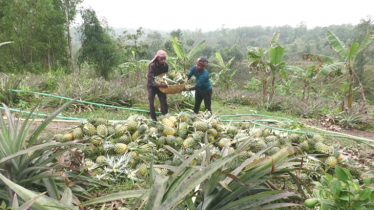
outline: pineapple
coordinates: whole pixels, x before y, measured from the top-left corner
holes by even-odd
[[[147,171],[147,165],[145,163],[141,163],[136,166],[137,172],[139,174],[144,177],[146,175]]]
[[[97,118],[95,123],[93,124],[96,126],[98,126],[102,124],[105,125],[109,125],[109,124],[108,120],[101,118]]]
[[[170,128],[174,128],[174,123],[170,120],[166,118],[162,119],[162,124],[165,125],[165,126]]]
[[[171,145],[174,140],[175,140],[175,136],[171,135],[167,135],[166,138],[166,143],[169,145]]]
[[[174,128],[168,126],[164,126],[163,130],[163,134],[167,136],[168,135],[174,135],[176,131],[175,130]]]
[[[162,176],[166,176],[168,173],[169,172],[168,169],[162,168],[163,169],[158,168],[154,168],[154,169],[158,174]]]
[[[127,130],[127,126],[122,124],[118,124],[114,127],[115,133],[114,137],[115,135],[115,137],[119,137],[123,135]]]
[[[74,139],[82,139],[83,137],[83,132],[81,128],[79,127],[75,128],[73,131],[73,135]]]
[[[308,141],[305,141],[299,144],[299,148],[304,152],[307,152],[308,153],[310,149],[309,146]]]
[[[217,137],[218,133],[216,129],[212,128],[207,131],[208,135],[210,135],[214,137]]]
[[[169,157],[165,150],[163,149],[158,149],[160,150],[156,151],[156,158],[157,156],[158,160],[163,161],[165,161],[169,159]]]
[[[99,136],[95,136],[97,135],[93,136],[90,138],[90,141],[93,145],[98,146],[102,143],[103,139]]]
[[[197,129],[195,130],[204,132],[208,130],[209,128],[209,124],[206,122],[196,122],[192,125]]]
[[[105,163],[106,159],[106,157],[104,156],[98,156],[96,159],[96,163],[100,165]]]
[[[280,149],[279,147],[272,147],[271,149],[267,151],[268,156],[269,155],[272,155],[278,152]]]
[[[127,145],[122,143],[118,143],[114,145],[114,152],[118,154],[121,154],[126,152],[127,150]]]
[[[300,138],[298,134],[293,134],[295,133],[291,134],[289,137],[289,140],[293,143],[299,143],[299,140]]]
[[[317,142],[315,145],[315,150],[327,153],[329,151],[329,147],[323,143],[321,142]]]
[[[55,140],[59,142],[62,142],[63,140],[63,135],[61,134],[55,134],[54,137]]]
[[[186,148],[192,148],[196,146],[196,143],[194,139],[190,137],[186,139],[183,141],[183,147]]]
[[[84,123],[83,129],[83,133],[88,136],[92,136],[96,134],[96,130],[95,126],[94,126],[90,123],[86,123],[85,125]]]
[[[72,141],[74,138],[74,137],[73,133],[68,133],[64,134],[62,138],[62,142]]]
[[[103,124],[99,124],[101,125],[98,125],[96,129],[97,131],[97,135],[102,136],[100,137],[104,137],[108,136],[108,131],[107,127]]]
[[[138,129],[137,131],[135,131],[132,135],[132,141],[134,141],[138,139],[139,135]]]
[[[221,138],[223,139],[219,140],[218,145],[221,149],[222,148],[226,146],[229,147],[231,146],[231,140],[227,138]]]
[[[137,132],[138,127],[138,123],[136,121],[132,120],[128,120],[126,124],[127,125],[127,129],[131,134],[135,133],[136,130]]]
[[[172,147],[177,150],[178,150],[182,147],[183,143],[184,142],[182,138],[178,137],[174,139],[174,141],[169,145]]]
[[[111,135],[115,134],[115,130],[113,126],[109,126],[107,127],[108,131],[108,136],[112,136]]]
[[[133,141],[132,140],[129,136],[130,135],[126,135],[126,134],[122,136],[117,140],[117,143],[121,143],[128,144]]]
[[[164,136],[160,136],[162,137],[158,138],[159,145],[163,145],[166,144],[166,137]]]
[[[174,116],[170,116],[168,119],[175,125],[178,121],[178,119]]]
[[[83,164],[85,168],[92,168],[90,167],[94,166],[95,163],[90,159],[89,158],[85,158]]]
[[[337,166],[337,160],[334,156],[330,156],[325,160],[325,164],[330,167],[335,167],[336,164]]]
[[[231,125],[228,129],[228,131],[227,131],[230,137],[233,138],[238,132],[238,131],[237,127]]]
[[[187,134],[187,131],[185,130],[179,129],[176,133],[177,136],[183,138],[185,138]]]
[[[255,138],[258,138],[262,136],[263,134],[263,133],[262,129],[256,128],[254,129],[253,129],[251,133],[252,133]]]
[[[316,134],[317,135],[313,135],[313,139],[316,143],[319,142],[324,142],[324,138],[320,135]]]
[[[141,135],[145,134],[148,130],[148,126],[146,124],[141,124],[143,125],[139,126],[138,132],[140,136]]]
[[[265,137],[264,141],[267,143],[273,143],[277,141],[278,139],[278,137],[273,135],[271,135],[266,137]]]

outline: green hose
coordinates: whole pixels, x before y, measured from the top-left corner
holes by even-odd
[[[253,120],[220,120],[223,122],[249,122],[255,125],[262,127],[267,127],[271,129],[288,132],[295,133],[304,134],[307,132],[285,129],[276,127],[263,124],[261,122],[274,123],[282,123],[287,124],[295,122],[290,119],[282,117],[278,117],[266,115],[256,114],[238,114],[234,115],[221,115],[218,117],[222,118],[243,117],[243,116],[275,118],[280,120],[267,119]],[[97,106],[113,108],[131,111],[149,113],[149,110],[135,109],[103,104],[90,102],[79,100],[76,101],[80,103],[91,104]],[[28,91],[20,90],[11,90],[14,92],[24,92],[31,93],[44,96],[58,98],[68,100],[74,100],[71,98],[65,97],[49,94],[37,92]],[[347,138],[356,140],[361,141],[370,142],[374,143],[374,140],[350,136],[339,135],[335,134],[325,134],[323,135],[334,137],[343,138]],[[56,116],[56,118],[61,119],[67,120],[86,121],[86,119],[82,118],[76,118],[60,116]],[[31,112],[14,109],[8,109],[15,112],[27,113]],[[31,113],[34,115],[46,117],[48,115],[40,113]],[[109,120],[112,122],[121,122],[124,120]],[[0,109],[4,109],[2,106]],[[155,113],[160,113],[159,111]]]
[[[119,109],[131,111],[142,112],[148,113],[151,111],[147,110],[138,109],[122,107],[117,106],[109,105],[98,103],[84,101],[80,100],[76,100],[76,102],[87,104],[89,104],[102,107],[114,108]],[[12,90],[14,89],[10,90],[14,92],[27,93],[31,93],[35,94],[49,97],[62,99],[69,100],[74,100],[71,98],[60,96],[49,94],[37,92],[20,90]],[[160,112],[155,112],[158,114],[160,114]]]

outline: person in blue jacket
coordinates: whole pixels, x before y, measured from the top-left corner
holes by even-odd
[[[202,58],[198,58],[197,63],[194,67],[192,67],[188,75],[187,76],[189,80],[192,76],[196,76],[196,84],[194,87],[188,88],[183,89],[187,91],[195,90],[195,99],[194,112],[197,114],[199,111],[202,100],[204,100],[205,109],[211,111],[212,85],[209,78],[209,74],[207,70],[205,68],[208,63],[208,59],[200,57]]]

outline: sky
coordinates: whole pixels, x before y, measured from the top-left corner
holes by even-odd
[[[310,28],[318,26],[323,26],[345,24],[357,24],[369,15],[374,18],[374,0],[314,0],[310,1],[300,0],[213,0],[161,0],[157,1],[143,0],[85,0],[81,5],[85,8],[90,7],[96,11],[99,17],[105,17],[111,27],[118,28],[137,28],[141,27],[156,30],[160,30],[189,29],[189,30],[202,29],[202,31],[210,31],[222,28],[232,28],[261,25],[262,26],[278,26],[289,25],[294,27],[303,22]]]

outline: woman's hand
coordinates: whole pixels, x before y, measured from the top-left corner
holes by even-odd
[[[168,86],[166,83],[162,82],[159,84],[159,87],[165,88],[169,87]]]

